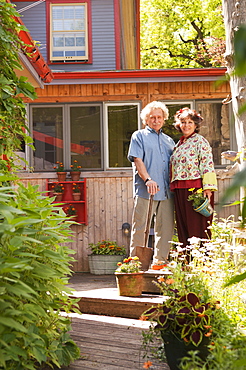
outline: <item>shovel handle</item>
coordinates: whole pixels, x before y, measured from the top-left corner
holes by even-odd
[[[151,219],[152,207],[153,199],[154,195],[151,194],[149,198],[148,208],[146,224],[144,234],[145,232],[144,247],[148,248],[148,240],[150,228]]]

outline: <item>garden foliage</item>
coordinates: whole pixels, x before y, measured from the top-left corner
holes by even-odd
[[[40,368],[43,363],[57,366],[68,365],[79,356],[79,350],[68,334],[70,327],[70,319],[63,314],[69,312],[76,303],[69,297],[70,291],[66,286],[68,278],[71,273],[70,266],[72,251],[62,244],[70,241],[70,234],[69,223],[65,222],[66,216],[61,209],[58,214],[55,206],[51,204],[51,200],[37,192],[37,188],[30,185],[26,189],[21,183],[16,191],[13,187],[0,187],[0,324],[0,368],[11,370],[23,370]],[[1,176],[1,180],[6,180],[5,176]]]

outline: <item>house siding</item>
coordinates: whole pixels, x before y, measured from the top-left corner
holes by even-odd
[[[38,44],[39,49],[42,54],[43,58],[47,61],[47,57],[46,36],[46,6],[45,1],[27,10],[22,13],[20,13],[22,21],[24,22],[25,26],[31,34],[33,40],[39,43]],[[17,11],[26,7],[26,6],[30,6],[30,2],[19,2],[15,3]]]
[[[68,72],[77,71],[102,70],[116,70],[115,39],[114,8],[114,4],[113,0],[106,0],[102,1],[98,0],[91,0],[92,32],[92,64],[79,63],[67,64],[69,63],[53,64],[48,64],[52,71],[64,71]],[[48,57],[47,50],[46,25],[46,5],[45,2],[28,9],[21,13],[22,19],[34,40],[40,42],[40,47],[39,48],[46,62]],[[28,2],[17,2],[16,7],[17,11],[31,4]]]

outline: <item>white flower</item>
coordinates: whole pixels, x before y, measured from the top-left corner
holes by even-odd
[[[177,266],[177,262],[175,261],[171,261],[168,265],[168,267],[175,269]]]
[[[193,236],[193,237],[188,239],[188,240],[190,243],[191,244],[199,244],[201,239],[197,237]]]

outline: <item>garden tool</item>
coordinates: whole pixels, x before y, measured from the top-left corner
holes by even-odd
[[[149,266],[152,259],[153,253],[153,252],[152,248],[149,248],[148,245],[149,234],[151,221],[151,217],[153,200],[154,195],[150,195],[148,206],[148,208],[146,224],[144,234],[145,232],[144,245],[145,246],[136,246],[136,251],[135,255],[140,258],[139,259],[142,264],[142,270],[146,271],[147,270],[149,269]]]

